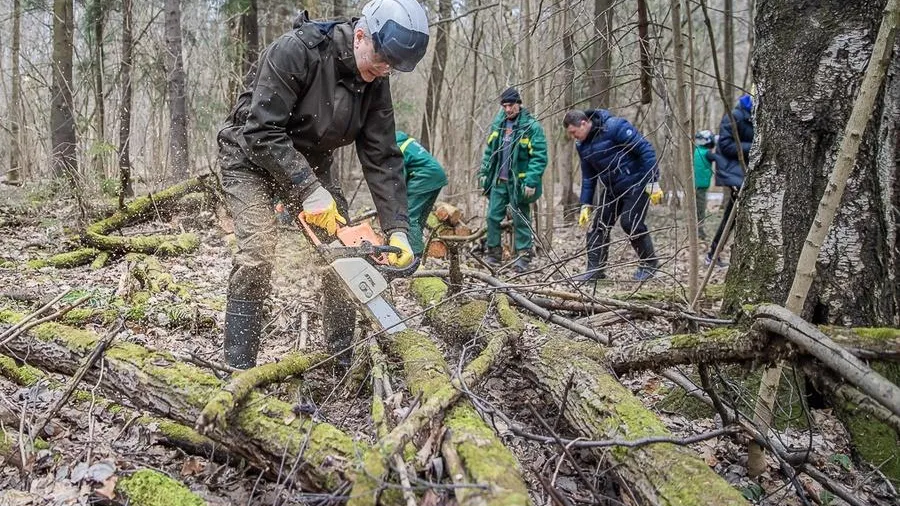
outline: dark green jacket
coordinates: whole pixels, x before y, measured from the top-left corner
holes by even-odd
[[[515,123],[513,135],[512,167],[513,175],[511,182],[515,186],[519,203],[526,204],[536,201],[542,195],[542,177],[548,161],[546,140],[543,129],[539,122],[523,106]],[[503,130],[506,119],[505,113],[501,110],[495,118],[487,137],[486,146],[479,176],[484,178],[484,190],[488,193],[497,180],[502,157]],[[535,188],[535,195],[529,199],[524,198],[524,186]]]
[[[434,157],[416,140],[403,131],[396,130],[396,141],[403,155],[404,165],[404,172],[408,195],[415,195],[427,193],[441,188],[447,185],[448,181],[444,170]]]
[[[297,19],[292,30],[278,38],[264,50],[245,79],[246,90],[242,92],[218,137],[221,170],[249,168],[269,175],[288,196],[291,204],[297,204],[319,186],[319,181],[331,182],[332,154],[337,148],[354,143],[367,182],[377,209],[381,226],[385,232],[408,228],[406,187],[403,175],[403,159],[392,133],[395,129],[393,108],[388,78],[380,78],[368,84],[362,80],[354,59],[352,21],[328,22],[311,22],[304,11]]]

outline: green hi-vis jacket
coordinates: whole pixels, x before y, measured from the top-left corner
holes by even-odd
[[[439,189],[448,184],[446,174],[442,167],[432,155],[416,140],[403,131],[397,130],[395,135],[397,144],[403,154],[404,168],[404,174],[407,187],[407,195],[415,195],[427,193]]]
[[[539,122],[523,107],[518,116],[512,133],[514,142],[511,157],[512,176],[509,181],[515,186],[518,203],[526,205],[537,200],[542,195],[542,177],[548,161],[546,140],[543,129]],[[488,193],[496,182],[502,160],[503,130],[506,119],[505,113],[502,109],[493,121],[487,140],[481,168],[479,175],[485,180],[483,189]],[[524,186],[535,188],[535,194],[529,199],[524,198]]]

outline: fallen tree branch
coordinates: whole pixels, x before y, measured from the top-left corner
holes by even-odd
[[[3,333],[3,340],[0,342],[0,346],[5,345],[27,331],[36,326],[56,319],[80,305],[92,297],[92,295],[85,295],[76,300],[48,316],[45,317],[38,320],[31,321],[21,326],[15,330],[9,330]]]
[[[278,362],[267,363],[239,373],[221,390],[212,397],[206,404],[196,422],[195,427],[198,432],[205,434],[215,425],[221,429],[225,428],[236,407],[241,404],[254,389],[270,384],[280,382],[289,377],[300,375],[316,364],[326,361],[329,356],[319,353],[317,354],[292,354],[288,355]]]
[[[758,319],[755,324],[766,330],[777,333],[804,349],[856,387],[892,412],[896,416],[900,416],[900,388],[889,381],[835,343],[815,327],[785,308],[774,305],[765,305],[757,308],[753,315]]]
[[[60,294],[37,310],[25,316],[9,328],[0,334],[0,339],[4,339],[13,332],[17,331],[22,326],[46,311],[55,304],[71,292],[71,290],[68,290]]]
[[[131,237],[109,235],[110,233],[158,214],[160,209],[173,205],[182,197],[188,194],[205,188],[207,176],[200,176],[180,183],[156,193],[135,199],[109,217],[91,224],[86,228],[83,240],[85,244],[99,250],[117,253],[133,252],[137,253],[175,255],[191,251],[199,247],[199,240],[195,234],[187,233],[172,235],[139,236]]]
[[[29,260],[25,265],[30,269],[40,269],[45,267],[64,268],[76,267],[92,263],[101,254],[101,250],[91,247],[85,247],[57,254],[47,258]]]
[[[354,478],[353,457],[363,449],[347,435],[330,424],[315,421],[303,415],[296,415],[289,404],[253,393],[235,415],[234,422],[225,429],[210,430],[209,437],[223,445],[233,454],[241,456],[260,469],[277,469],[282,459],[289,458],[305,464],[297,466],[296,475],[290,478],[307,490],[334,490],[343,483]],[[199,416],[209,399],[223,387],[222,382],[211,374],[175,360],[167,353],[155,353],[131,343],[117,343],[108,349],[105,359],[106,368],[101,385],[104,390],[126,397],[136,407],[149,410],[185,424],[192,424]],[[31,330],[32,339],[16,339],[7,344],[11,352],[45,369],[71,375],[76,371],[80,362],[99,339],[96,334],[53,323],[45,323]],[[8,311],[0,311],[0,324],[14,321],[22,317]],[[87,380],[98,381],[97,372],[93,367],[86,374]]]

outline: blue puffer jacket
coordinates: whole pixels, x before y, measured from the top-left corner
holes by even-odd
[[[716,183],[718,186],[739,187],[743,185],[744,173],[738,158],[738,150],[742,151],[745,164],[749,164],[749,155],[754,133],[754,128],[751,110],[752,106],[750,102],[742,101],[732,112],[737,128],[737,136],[734,135],[729,116],[725,115],[721,121],[715,159],[716,163]]]
[[[642,188],[648,183],[657,181],[659,177],[655,151],[649,141],[644,138],[630,122],[623,118],[614,116],[604,109],[584,111],[594,125],[586,139],[576,144],[581,160],[582,181],[581,204],[592,204],[598,180],[616,196],[621,195],[634,188]]]

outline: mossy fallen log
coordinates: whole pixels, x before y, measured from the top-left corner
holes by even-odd
[[[533,347],[525,355],[525,366],[559,404],[565,403],[564,415],[567,421],[590,439],[622,438],[627,439],[669,435],[661,421],[597,362],[579,353],[580,346],[573,341],[551,333],[544,341]],[[742,495],[713,471],[695,454],[688,449],[666,443],[633,448],[615,447],[605,453],[614,465],[613,471],[643,503],[667,505],[708,505],[712,506],[748,504]],[[568,392],[567,397],[563,402],[564,392]]]
[[[527,504],[528,499],[527,490],[517,461],[510,451],[500,442],[493,430],[484,421],[468,401],[461,401],[448,410],[444,418],[444,425],[448,430],[447,438],[456,451],[471,483],[487,485],[488,488],[464,494],[465,504],[511,505]],[[389,345],[392,353],[401,359],[407,380],[407,386],[413,395],[420,395],[426,400],[436,396],[451,395],[456,388],[451,385],[449,369],[442,354],[430,339],[419,333],[403,333],[393,336]],[[496,359],[506,338],[489,348]],[[483,366],[493,361],[485,356],[479,364]]]
[[[176,255],[192,251],[199,246],[199,239],[195,234],[187,233],[171,235],[134,236],[132,237],[108,235],[112,232],[146,219],[175,204],[187,194],[204,190],[207,177],[203,176],[182,182],[156,193],[134,199],[123,208],[118,210],[109,217],[91,224],[86,228],[83,240],[85,244],[94,248],[115,253],[135,252],[149,254]]]
[[[99,397],[85,390],[75,390],[72,397],[73,406],[77,409],[85,408],[89,405],[93,406],[95,414],[106,413],[124,420],[133,420],[133,423],[143,426],[155,434],[163,444],[179,448],[190,454],[207,457],[214,455],[227,456],[221,447],[217,447],[215,442],[189,427],[165,418],[144,415],[103,397]],[[41,382],[52,390],[61,391],[65,386],[40,370],[26,364],[18,364],[10,357],[0,354],[0,375],[20,386],[29,387]],[[59,416],[64,417],[68,411],[63,410]],[[71,422],[81,422],[72,418]]]
[[[98,248],[86,247],[62,253],[43,259],[37,259],[29,260],[25,265],[30,269],[40,269],[45,267],[64,268],[76,267],[88,264],[95,260],[101,252]]]
[[[259,394],[250,394],[246,407],[236,411],[233,422],[225,429],[212,429],[207,436],[261,469],[278,469],[284,457],[299,462],[293,480],[306,490],[332,490],[353,477],[355,455],[364,450],[345,433],[326,423],[321,423],[293,412],[291,405]],[[128,398],[132,405],[158,414],[183,424],[193,424],[206,404],[224,385],[217,377],[193,366],[179,362],[167,353],[151,351],[138,345],[122,342],[109,347],[104,357],[105,367],[101,384],[104,391]],[[97,334],[54,323],[45,323],[30,330],[27,336],[23,335],[6,345],[14,356],[25,357],[30,365],[65,374],[72,374],[100,338]],[[16,321],[23,316],[4,309],[0,314],[0,325]],[[89,370],[84,381],[99,382],[98,369]]]
[[[426,321],[437,335],[448,342],[455,344],[463,344],[474,338],[482,324],[488,309],[488,302],[481,300],[473,300],[460,305],[453,305],[443,302],[447,294],[449,288],[440,278],[423,277],[413,279],[410,285],[410,291],[416,301],[425,308],[435,305],[426,311]]]

